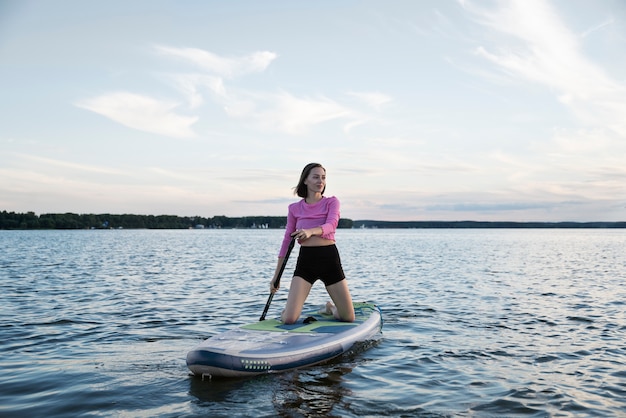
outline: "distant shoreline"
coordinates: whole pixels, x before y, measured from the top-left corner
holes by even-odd
[[[33,212],[21,213],[2,211],[0,215],[0,230],[111,229],[284,229],[286,222],[286,216],[254,216],[238,217],[216,216],[207,218],[199,216],[187,217],[172,215],[97,214],[82,214],[66,213],[37,215]],[[595,228],[626,228],[626,222],[572,222],[568,221],[558,222],[477,221],[401,221],[353,220],[343,217],[339,222],[338,228],[347,229],[496,229],[543,229],[568,228],[572,229]]]
[[[402,229],[488,229],[520,229],[524,228],[531,229],[581,228],[626,228],[626,222],[572,222],[568,221],[556,222],[526,222],[504,221],[388,221],[366,220],[357,220],[353,222],[353,228]]]

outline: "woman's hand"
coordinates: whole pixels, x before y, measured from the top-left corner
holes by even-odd
[[[280,286],[280,284],[276,287],[274,287],[274,282],[275,284],[276,279],[277,278],[273,277],[270,282],[269,286],[270,290],[270,293],[274,293],[279,290]]]
[[[310,230],[306,229],[299,229],[292,233],[291,236],[294,237],[300,241],[304,241],[312,236],[312,232]]]

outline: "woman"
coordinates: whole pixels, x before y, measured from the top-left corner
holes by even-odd
[[[279,255],[277,268],[270,284],[270,292],[275,293],[278,289],[274,284],[285,256],[292,237],[296,238],[300,245],[300,251],[291,283],[285,310],[281,314],[282,321],[286,324],[294,324],[300,316],[305,301],[315,281],[319,278],[324,283],[333,303],[328,302],[323,312],[331,314],[340,321],[353,322],[355,318],[353,304],[334,239],[335,232],[340,216],[340,201],[335,197],[324,197],[326,182],[326,172],[323,166],[317,163],[309,163],[304,168],[294,192],[303,199],[289,206],[286,229]]]

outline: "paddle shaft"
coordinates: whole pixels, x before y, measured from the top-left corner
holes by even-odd
[[[284,270],[286,266],[288,259],[293,248],[295,243],[295,237],[292,237],[288,248],[282,263],[279,270],[278,274],[273,284],[276,289],[279,286],[281,277]],[[265,318],[274,295],[271,291],[269,296],[262,314],[259,321],[263,321]]]

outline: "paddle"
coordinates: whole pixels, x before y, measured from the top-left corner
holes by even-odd
[[[295,243],[295,237],[292,237],[288,248],[282,263],[279,270],[276,280],[274,282],[274,287],[276,288],[279,286],[281,277],[284,270],[286,266],[288,259],[293,248]],[[264,320],[274,295],[271,291],[269,296],[262,314],[260,318],[260,322]]]

